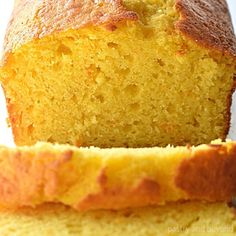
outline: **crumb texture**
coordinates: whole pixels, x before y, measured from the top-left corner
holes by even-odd
[[[151,208],[144,208],[129,210],[117,211],[98,211],[86,213],[79,213],[60,205],[45,205],[35,209],[22,209],[16,212],[0,211],[0,234],[4,236],[39,236],[43,235],[48,236],[103,236],[107,235],[120,236],[128,236],[132,235],[137,236],[157,235],[180,236],[232,236],[236,234],[236,222],[233,210],[223,203],[206,204],[197,202],[170,204],[166,206]]]

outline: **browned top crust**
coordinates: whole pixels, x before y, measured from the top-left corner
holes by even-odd
[[[106,173],[102,170],[101,174],[97,179],[101,187],[101,191],[97,193],[91,193],[86,196],[79,202],[73,206],[76,210],[84,211],[92,209],[96,209],[96,206],[101,206],[102,209],[118,209],[139,207],[151,205],[155,205],[160,202],[160,187],[157,182],[150,179],[146,178],[141,179],[134,187],[130,187],[128,190],[123,187],[114,187],[112,188],[107,185],[107,180]],[[101,179],[105,179],[102,181]]]
[[[123,6],[121,0],[62,0],[22,0],[17,4],[16,4],[9,24],[5,39],[4,51],[7,52],[35,38],[40,38],[58,31],[69,29],[76,29],[91,25],[103,25],[111,26],[123,20],[137,20],[138,16],[135,12],[129,11]],[[108,27],[111,29],[114,27]]]
[[[179,147],[132,149],[119,148],[111,149],[87,148],[76,148],[72,146],[58,145],[43,143],[29,147],[12,149],[5,147],[0,147],[0,206],[15,209],[24,206],[36,206],[48,202],[63,203],[79,211],[84,211],[100,209],[111,209],[116,210],[120,209],[162,204],[173,201],[194,200],[200,200],[213,202],[218,201],[229,202],[236,193],[236,141],[211,145],[202,145],[195,147]]]
[[[176,26],[184,35],[200,44],[205,47],[212,48],[231,56],[236,57],[236,41],[227,4],[225,0],[176,0],[176,9],[180,12],[181,18],[177,23]]]
[[[18,0],[13,12],[6,35],[4,49],[5,54],[17,47],[36,38],[40,38],[58,31],[69,29],[76,29],[91,25],[106,25],[111,30],[115,30],[115,23],[125,20],[137,20],[139,16],[135,12],[127,10],[122,4],[122,0],[76,0],[72,1],[68,0]],[[187,37],[201,45],[208,48],[212,48],[229,55],[236,57],[236,41],[227,5],[225,0],[176,0],[176,9],[180,12],[181,18],[176,25],[177,29]]]
[[[193,199],[202,199],[210,201],[230,201],[236,194],[236,147],[235,145],[230,146],[222,145],[209,145],[209,149],[198,149],[192,152],[191,158],[183,160],[177,170],[177,174],[175,180],[176,186],[180,188],[186,192]]]

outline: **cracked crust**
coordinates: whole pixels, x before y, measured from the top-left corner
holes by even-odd
[[[232,56],[236,59],[236,41],[227,4],[225,0],[176,0],[176,8],[179,12],[181,17],[176,26],[180,31],[183,34],[190,39],[203,46],[207,48],[212,49],[219,51],[224,54]]]
[[[220,145],[209,145],[209,149],[195,150],[193,151],[190,159],[185,159],[179,166],[175,180],[177,187],[185,191],[191,198],[196,199],[202,199],[210,201],[232,201],[232,196],[236,195],[236,145],[231,145],[227,146],[218,144]]]
[[[78,29],[82,27],[86,27],[92,25],[104,25],[107,30],[115,30],[117,22],[129,20],[134,21],[138,20],[138,14],[123,7],[122,0],[111,0],[107,1],[103,0],[96,1],[90,0],[71,1],[65,0],[46,0],[42,1],[24,0],[20,0],[15,2],[14,10],[6,33],[4,49],[5,55],[16,48],[34,39],[43,37],[52,33],[69,29]],[[225,0],[176,0],[175,7],[180,14],[180,18],[175,27],[184,35],[204,47],[216,50],[231,56],[236,57],[236,41],[227,4]]]
[[[236,193],[236,141],[211,145],[201,145],[197,147],[175,147],[135,149],[116,148],[112,149],[86,148],[77,148],[67,145],[55,145],[44,143],[29,147],[11,149],[4,147],[0,147],[0,206],[15,209],[24,206],[34,207],[49,202],[62,203],[80,211],[84,211],[100,209],[109,209],[113,210],[153,205],[160,205],[170,202],[189,200],[219,201],[228,202]]]
[[[28,0],[22,0],[15,4],[14,10],[8,28],[5,39],[4,52],[7,53],[34,39],[38,39],[51,34],[57,32],[69,29],[77,29],[94,25],[104,25],[109,30],[115,30],[115,24],[119,22],[129,20],[134,21],[138,19],[137,13],[128,10],[124,7],[121,0],[111,0],[107,1],[103,0],[96,1],[90,0],[79,0],[74,1],[62,0],[46,0],[42,1]]]

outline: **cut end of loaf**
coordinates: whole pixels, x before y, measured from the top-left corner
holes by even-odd
[[[207,143],[216,138],[225,138],[228,130],[230,98],[233,82],[233,75],[235,71],[235,63],[232,58],[226,56],[214,50],[210,51],[185,38],[175,27],[176,23],[179,19],[179,15],[175,8],[175,1],[127,1],[123,1],[127,9],[137,13],[139,20],[135,22],[130,21],[117,23],[113,31],[109,30],[103,26],[93,26],[82,28],[78,30],[67,30],[37,39],[16,49],[13,53],[9,55],[3,70],[3,85],[7,100],[10,119],[15,139],[17,145],[33,144],[39,141],[44,141],[74,144],[78,146],[122,147],[135,147],[164,146],[170,143],[176,145]]]
[[[165,204],[185,200],[204,200],[208,202],[214,202],[218,201],[229,202],[236,193],[235,181],[236,175],[236,143],[230,141],[225,144],[220,142],[209,145],[202,145],[195,147],[178,147],[168,146],[164,148],[112,148],[108,149],[92,148],[79,148],[69,145],[55,145],[48,143],[40,143],[34,146],[19,147],[15,148],[0,147],[0,205],[11,209],[15,209],[25,206],[35,207],[44,203],[62,203],[79,211],[85,211],[102,209],[115,210]]]

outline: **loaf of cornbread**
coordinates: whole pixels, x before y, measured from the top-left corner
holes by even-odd
[[[128,209],[120,211],[99,211],[80,213],[60,205],[44,205],[34,209],[30,208],[21,209],[17,211],[0,210],[0,235],[3,236],[236,236],[236,225],[235,210],[222,203],[209,204],[197,202],[190,202],[188,203],[168,204],[167,206],[151,207],[136,209]]]
[[[195,147],[173,147],[169,146],[165,148],[142,148],[138,149],[124,148],[101,149],[97,148],[78,148],[68,145],[55,145],[47,143],[40,143],[34,146],[12,148],[0,147],[0,206],[14,209],[24,206],[35,206],[49,202],[62,203],[80,211],[103,209],[119,210],[120,209],[154,205],[161,205],[180,200],[198,200],[210,202],[220,201],[229,202],[236,194],[236,142],[229,141],[226,143],[216,142],[209,145],[202,145]]]
[[[216,138],[225,138],[229,128],[231,96],[234,86],[234,78],[236,62],[236,43],[227,6],[225,0],[108,0],[78,0],[74,1],[64,0],[47,0],[41,1],[21,0],[16,5],[6,35],[0,78],[5,93],[9,115],[9,120],[12,127],[16,145],[30,145],[40,141],[68,143],[80,146],[117,147],[135,147],[164,146],[170,143],[178,145],[207,143]]]

